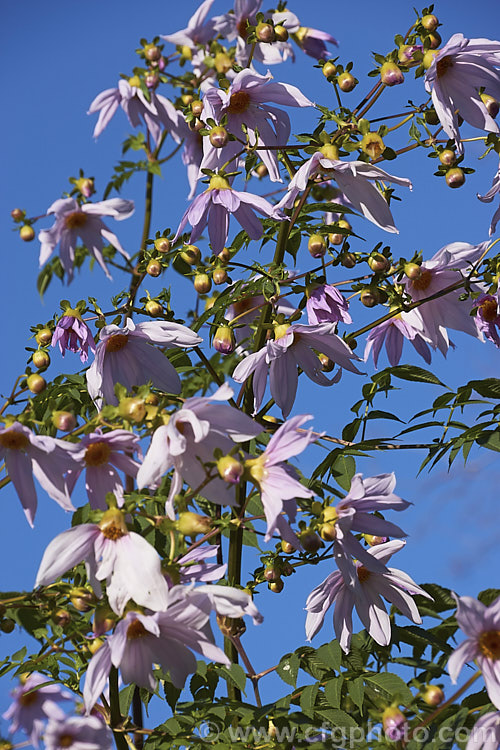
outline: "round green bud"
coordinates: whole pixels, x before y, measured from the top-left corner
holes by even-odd
[[[195,265],[199,262],[201,257],[201,253],[198,247],[194,245],[185,245],[179,255],[181,259],[185,262],[190,265]]]
[[[456,161],[456,156],[455,152],[451,149],[443,149],[439,154],[439,160],[441,164],[448,167],[454,165]]]
[[[256,27],[256,36],[259,42],[267,43],[271,43],[275,41],[275,33],[273,25],[263,22],[259,22]]]
[[[407,263],[404,267],[404,272],[407,277],[412,280],[415,280],[419,278],[422,272],[421,270],[421,266],[415,263]]]
[[[52,417],[52,424],[58,429],[64,432],[68,432],[72,430],[76,427],[77,423],[76,417],[71,412],[60,410],[53,412]]]
[[[12,633],[14,631],[15,627],[15,621],[9,618],[5,618],[7,619],[3,619],[0,623],[0,629],[3,633],[8,634]]]
[[[25,224],[20,228],[19,233],[20,237],[23,241],[28,242],[32,241],[35,237],[35,231],[31,225]]]
[[[380,301],[380,296],[378,290],[375,288],[365,288],[360,295],[360,299],[363,305],[369,308],[376,306]]]
[[[337,79],[337,83],[340,89],[345,93],[351,92],[357,84],[357,82],[353,75],[349,72],[345,71],[339,75]]]
[[[179,514],[179,518],[176,522],[176,529],[184,536],[194,537],[200,534],[206,535],[212,527],[212,520],[210,517],[201,515],[190,511],[186,511]]]
[[[382,254],[374,252],[376,253],[372,253],[368,259],[368,264],[371,270],[376,273],[380,273],[387,270],[390,266],[390,260]]]
[[[38,394],[44,391],[47,385],[46,381],[42,376],[37,373],[33,373],[27,377],[26,381],[28,389],[33,393]]]
[[[448,170],[445,177],[447,185],[451,188],[455,189],[461,187],[465,182],[465,175],[462,169],[458,167],[453,168]]]
[[[492,118],[496,118],[499,112],[500,108],[498,100],[491,96],[484,93],[479,96],[485,106],[488,113]]]
[[[48,328],[43,328],[38,330],[35,336],[36,343],[42,346],[45,346],[51,343],[52,337],[52,331]]]
[[[355,254],[350,252],[342,253],[341,259],[341,263],[343,267],[350,269],[354,268],[356,264],[356,258]]]
[[[162,272],[162,266],[159,261],[155,259],[151,259],[148,263],[146,269],[147,274],[153,277],[158,277]]]
[[[440,34],[436,31],[429,33],[426,38],[429,40],[430,44],[430,50],[436,51],[438,48],[442,42],[442,38]]]
[[[437,706],[442,703],[445,697],[443,690],[439,686],[433,685],[427,685],[424,690],[422,694],[422,698],[425,703],[430,706]]]
[[[231,326],[226,325],[222,325],[218,327],[213,339],[213,345],[216,350],[225,355],[232,353],[236,347],[236,342],[234,332]]]
[[[223,480],[229,484],[238,484],[244,471],[243,465],[234,457],[230,455],[226,455],[219,458],[216,465],[220,476]]]
[[[275,39],[280,42],[285,42],[289,39],[289,34],[286,28],[279,24],[278,25],[274,27]]]
[[[81,587],[77,587],[70,590],[70,601],[77,610],[81,612],[86,612],[90,611],[95,600],[93,592]]]
[[[194,287],[198,294],[206,294],[210,291],[212,284],[209,276],[205,273],[197,273],[194,278]]]
[[[222,148],[227,144],[229,139],[229,135],[227,131],[223,126],[217,126],[212,128],[209,134],[209,140],[212,146],[217,149]]]
[[[50,357],[48,353],[44,350],[39,349],[32,354],[32,359],[33,363],[37,369],[42,370],[47,369],[50,364]]]
[[[220,267],[213,270],[212,276],[214,284],[219,285],[227,282],[228,276],[226,269]]]
[[[429,108],[431,109],[426,110],[424,116],[424,118],[427,124],[432,125],[438,125],[439,123],[439,119],[437,114],[434,108]]]
[[[268,589],[274,593],[281,593],[284,587],[284,584],[281,578],[276,579],[278,580],[274,580],[268,583]]]
[[[380,69],[380,75],[382,83],[389,87],[401,84],[404,82],[404,75],[403,73],[396,63],[387,61],[383,64]]]
[[[427,14],[422,17],[421,22],[422,26],[426,29],[426,31],[430,32],[434,31],[437,27],[439,23],[437,17],[433,14]]]
[[[326,252],[327,248],[327,243],[323,235],[318,234],[314,234],[309,237],[308,244],[308,248],[309,252],[313,258],[320,258],[324,256]]]
[[[161,49],[154,44],[150,43],[144,47],[144,54],[147,60],[151,62],[157,62],[161,56]]]
[[[325,77],[328,78],[335,75],[337,71],[336,65],[334,63],[330,62],[326,62],[322,68],[322,72]]]
[[[363,152],[367,154],[372,159],[377,159],[381,156],[385,149],[385,145],[380,135],[374,132],[370,132],[365,135],[361,141],[360,146]]]
[[[154,243],[155,248],[158,252],[163,253],[168,253],[170,250],[171,244],[168,238],[164,237],[159,237],[161,238],[156,239]]]
[[[26,214],[27,213],[23,210],[19,208],[16,208],[11,211],[11,216],[12,218],[15,222],[19,222],[23,220]]]
[[[322,546],[322,542],[319,536],[315,533],[311,531],[306,531],[299,534],[299,539],[305,551],[312,553],[317,552]]]
[[[163,314],[163,307],[158,301],[150,299],[146,302],[145,307],[146,312],[153,317],[157,317]]]
[[[199,100],[195,100],[191,102],[191,110],[194,116],[196,117],[200,117],[203,111],[203,102]]]
[[[139,423],[146,417],[146,406],[144,400],[137,396],[134,397],[125,397],[120,400],[118,406],[118,412],[123,418],[130,422]]]
[[[429,69],[438,53],[438,51],[432,47],[426,51],[423,57],[422,64],[425,69]]]
[[[291,554],[295,551],[295,547],[289,542],[282,540],[281,543],[281,547],[282,551],[286,554]]]

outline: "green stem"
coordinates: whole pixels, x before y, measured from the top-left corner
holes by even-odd
[[[123,732],[113,730],[120,729],[122,725],[122,718],[120,709],[119,698],[118,671],[116,667],[112,666],[110,671],[109,680],[110,719],[110,725],[113,732],[115,742],[117,750],[128,750],[128,745]]]
[[[127,317],[131,314],[129,309],[133,307],[138,290],[146,274],[144,272],[140,273],[138,269],[143,257],[147,240],[149,236],[151,224],[152,212],[153,184],[154,174],[148,171],[146,184],[145,205],[145,211],[139,258],[133,270],[133,277],[130,285],[128,307],[129,311]]]
[[[143,729],[143,710],[139,687],[135,685],[132,702],[132,714],[134,723],[139,729]],[[138,733],[134,733],[134,743],[137,750],[142,750],[144,742],[144,737]]]

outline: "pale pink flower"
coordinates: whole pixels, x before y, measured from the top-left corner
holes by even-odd
[[[186,28],[170,34],[165,35],[161,35],[164,40],[178,46],[185,46],[194,51],[198,51],[198,45],[206,45],[216,34],[215,29],[216,25],[214,17],[207,20],[207,16],[213,4],[214,0],[204,0],[189,20]]]
[[[121,615],[128,601],[132,598],[137,604],[153,610],[163,610],[168,604],[168,587],[161,570],[161,559],[153,546],[137,533],[128,531],[122,513],[116,509],[111,509],[104,514],[100,524],[81,524],[59,534],[48,546],[44,553],[37,575],[35,587],[48,585],[80,563],[85,560],[89,581],[100,594],[98,581],[106,580],[106,591],[110,606],[117,614]]]
[[[490,203],[496,195],[500,194],[500,166],[494,177],[492,186],[486,194],[482,195],[477,194],[477,197],[483,202]],[[495,233],[497,224],[500,219],[500,204],[492,218],[489,231],[489,235],[491,236]]]
[[[67,309],[58,321],[52,337],[52,346],[55,347],[58,343],[61,354],[65,357],[65,351],[68,350],[74,353],[80,352],[80,357],[82,364],[88,360],[88,350],[90,349],[93,354],[96,350],[96,346],[90,329],[82,319],[80,314],[77,310]]]
[[[466,663],[475,661],[482,672],[489,698],[496,707],[500,709],[500,596],[488,606],[471,597],[459,597],[454,595],[457,605],[456,619],[459,626],[468,638],[452,653],[448,661],[448,671],[452,682],[456,683],[459,674]]]
[[[349,305],[347,301],[334,285],[323,284],[314,287],[307,300],[306,307],[309,325],[317,325],[327,322],[337,322],[341,321],[346,324],[352,323],[352,319],[348,311]]]
[[[500,746],[500,710],[493,712],[489,712],[480,717],[474,726],[471,732],[466,746],[466,750],[497,750]]]
[[[81,717],[73,716],[58,720],[51,719],[48,723],[43,737],[46,750],[64,750],[68,748],[72,750],[110,750],[113,746],[113,736],[110,730],[104,723],[102,719],[96,716]]]
[[[65,700],[71,700],[71,695],[57,684],[44,684],[51,682],[51,678],[34,671],[28,677],[23,684],[21,684],[12,691],[13,701],[6,711],[2,715],[4,719],[11,721],[9,732],[13,734],[22,729],[29,737],[34,746],[38,748],[44,725],[47,719],[62,720],[65,716],[63,709],[59,706],[59,702]]]
[[[479,332],[485,336],[485,338],[491,341],[498,347],[500,347],[500,337],[497,329],[500,329],[500,315],[498,307],[498,291],[495,295],[487,294],[481,294],[475,302],[473,307],[477,309],[477,313],[474,319]]]
[[[366,362],[371,352],[375,367],[377,367],[380,352],[385,344],[388,361],[392,367],[398,365],[402,354],[403,343],[405,339],[411,343],[419,355],[430,365],[431,359],[431,353],[428,345],[421,332],[424,326],[419,313],[416,309],[411,317],[414,322],[420,319],[420,325],[418,329],[408,320],[407,313],[403,312],[376,326],[368,334],[364,356]]]

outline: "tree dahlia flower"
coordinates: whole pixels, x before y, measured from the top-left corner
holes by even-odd
[[[403,312],[374,327],[368,335],[364,355],[365,362],[372,352],[375,367],[377,367],[380,352],[385,343],[388,360],[391,366],[395,366],[400,362],[404,340],[409,340],[417,352],[429,365],[431,361],[431,353],[428,345],[421,331],[425,328],[419,312],[415,309],[411,318],[413,322],[420,320],[420,325],[418,329],[408,320],[407,313]]]
[[[75,717],[65,717],[61,720],[50,720],[44,733],[44,740],[45,750],[63,750],[67,747],[71,750],[111,750],[113,744],[113,736],[109,728],[104,724],[102,719],[97,716]]]
[[[44,725],[46,719],[62,720],[66,717],[63,710],[59,705],[60,701],[71,699],[71,695],[57,684],[44,684],[51,682],[51,678],[33,671],[21,685],[12,691],[13,701],[2,716],[7,720],[12,720],[8,730],[12,734],[21,729],[27,734],[34,746],[38,748]]]
[[[89,328],[82,319],[78,310],[68,308],[57,322],[52,339],[52,346],[55,347],[58,343],[61,354],[65,357],[65,351],[68,350],[74,353],[80,352],[80,358],[83,364],[88,360],[88,350],[95,354],[96,346],[92,334]]]
[[[500,194],[500,166],[494,177],[493,181],[492,186],[486,194],[476,196],[483,202],[490,203],[496,195]],[[491,236],[495,233],[497,224],[500,219],[500,204],[492,218],[489,231],[489,235]]]

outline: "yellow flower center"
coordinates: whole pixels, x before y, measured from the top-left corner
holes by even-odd
[[[16,450],[25,450],[29,443],[28,437],[21,432],[14,429],[10,429],[0,435],[0,443],[4,448]]]
[[[131,622],[127,629],[127,639],[133,640],[144,637],[148,632],[140,621],[136,619]]]
[[[328,159],[333,160],[339,160],[339,150],[337,146],[333,144],[325,144],[319,149],[322,154]]]
[[[228,180],[220,175],[214,175],[211,179],[209,185],[209,190],[224,190],[231,189]]]
[[[246,111],[250,104],[251,99],[248,93],[240,90],[232,94],[230,98],[229,104],[227,108],[227,112],[234,114],[240,114]]]
[[[75,739],[72,735],[66,734],[64,734],[59,737],[58,741],[59,747],[63,748],[67,748],[72,746],[74,743],[74,739]]]
[[[65,224],[68,229],[76,229],[81,227],[85,225],[87,221],[88,215],[81,211],[76,211],[68,214],[65,218]]]
[[[122,349],[127,345],[128,341],[128,335],[124,334],[117,334],[110,337],[106,340],[105,346],[107,352],[114,352],[118,351]]]
[[[479,305],[481,312],[481,316],[485,321],[490,322],[494,322],[498,315],[498,310],[497,301],[493,299],[486,299],[483,303]]]
[[[430,270],[426,268],[422,268],[420,276],[412,282],[413,288],[419,291],[425,291],[429,286],[431,282],[432,278],[432,274]]]
[[[496,660],[500,659],[500,631],[494,630],[483,632],[479,638],[478,645],[483,655],[492,660]]]
[[[125,523],[123,513],[116,508],[112,508],[104,513],[99,526],[102,534],[108,539],[115,541],[128,534],[128,530]]]
[[[290,327],[290,324],[284,323],[286,324],[275,325],[274,330],[275,340],[277,340],[285,336],[287,332]]]
[[[443,77],[454,64],[454,62],[451,56],[447,55],[440,59],[436,63],[436,69],[437,77],[439,78]]]
[[[108,463],[111,452],[109,444],[103,441],[98,441],[89,445],[86,450],[84,459],[87,466],[100,466]]]
[[[363,566],[362,565],[358,567],[357,568],[357,573],[358,579],[361,583],[365,583],[363,582],[367,581],[371,574],[369,570]]]
[[[129,85],[133,87],[140,88],[141,84],[141,82],[139,76],[135,75],[131,77],[128,80]]]

